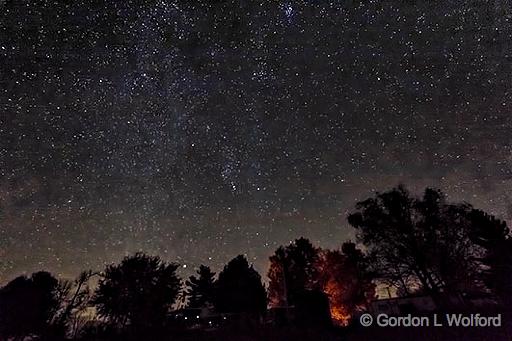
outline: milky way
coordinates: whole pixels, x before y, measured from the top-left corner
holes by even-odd
[[[512,217],[512,157],[511,32],[512,11],[508,1],[404,1],[273,1],[223,0],[213,1],[157,0],[56,2],[52,1],[4,0],[0,2],[0,283],[20,273],[46,269],[64,277],[75,276],[81,269],[99,269],[139,249],[182,264],[184,275],[200,264],[210,265],[216,270],[236,254],[245,253],[263,274],[270,254],[281,244],[304,235],[319,246],[337,248],[346,239],[355,237],[345,218],[357,201],[403,182],[416,194],[426,186],[441,187],[453,201],[464,200],[508,220]]]

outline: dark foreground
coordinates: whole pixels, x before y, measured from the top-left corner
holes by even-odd
[[[152,335],[148,334],[140,335],[131,334],[127,335],[96,335],[85,339],[90,340],[168,340],[191,341],[203,340],[208,341],[226,340],[241,341],[281,341],[285,340],[295,341],[299,340],[326,341],[345,340],[350,341],[373,340],[408,340],[412,341],[421,340],[448,340],[452,341],[481,340],[491,340],[495,341],[506,340],[512,340],[512,335],[509,318],[505,327],[460,327],[456,328],[442,327],[418,327],[383,328],[375,327],[365,328],[360,326],[345,328],[327,328],[317,329],[313,328],[279,327],[262,326],[257,328],[251,328],[243,330],[239,329],[199,330],[175,331],[169,331]]]

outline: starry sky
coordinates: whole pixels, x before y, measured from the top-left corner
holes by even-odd
[[[21,273],[45,269],[64,277],[73,277],[82,269],[99,270],[129,254],[141,250],[181,264],[185,276],[200,264],[210,265],[216,272],[231,258],[243,252],[264,276],[269,255],[279,246],[303,235],[322,247],[335,248],[354,234],[345,217],[358,201],[402,183],[418,194],[426,185],[442,188],[451,200],[469,202],[509,221],[512,217],[512,71],[512,8],[508,0],[389,1],[321,0],[148,0],[100,1],[0,0],[0,284]]]

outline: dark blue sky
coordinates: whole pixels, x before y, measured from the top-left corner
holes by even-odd
[[[45,269],[69,277],[86,268],[97,269],[139,249],[187,265],[187,271],[203,262],[217,270],[229,259],[244,252],[260,271],[265,271],[269,254],[282,244],[304,235],[320,246],[335,247],[354,235],[345,218],[356,202],[403,182],[416,193],[428,185],[442,188],[452,200],[465,200],[508,220],[512,215],[510,194],[512,179],[510,61],[510,9],[505,1],[442,1],[432,4],[419,2],[351,1],[191,1],[143,0],[118,2],[78,1],[65,5],[50,1],[0,1],[0,278],[2,282],[19,273]]]

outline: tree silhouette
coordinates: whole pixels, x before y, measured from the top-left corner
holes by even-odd
[[[12,338],[17,339],[22,339],[28,336],[36,336],[43,339],[51,336],[54,332],[52,323],[59,308],[58,291],[58,281],[49,272],[36,272],[29,278],[22,276],[16,278],[10,282],[0,290],[0,336],[6,339]]]
[[[306,289],[315,289],[317,286],[318,274],[317,263],[319,260],[319,249],[314,247],[308,239],[303,238],[299,238],[286,247],[280,246],[270,258],[270,268],[268,273],[269,283],[269,298],[272,305],[275,306],[294,305],[296,297]]]
[[[198,276],[190,276],[186,283],[188,288],[186,292],[188,299],[188,307],[193,308],[198,308],[207,306],[209,304],[213,304],[214,298],[214,279],[215,273],[207,266],[201,265],[197,271]]]
[[[158,257],[149,256],[142,253],[138,253],[132,256],[124,258],[120,264],[108,266],[99,282],[93,301],[100,316],[107,318],[110,322],[124,327],[128,324],[135,330],[144,330],[151,327],[158,327],[162,325],[170,307],[174,304],[181,287],[181,282],[176,273],[178,265],[174,263],[165,263]]]
[[[488,250],[484,259],[483,258],[483,263],[489,267],[484,274],[484,281],[488,288],[489,288],[501,299],[503,304],[508,310],[512,310],[512,295],[511,297],[512,289],[512,238],[508,238],[499,242],[492,248]]]
[[[73,281],[64,280],[59,283],[59,300],[61,303],[61,308],[57,318],[55,320],[55,324],[61,328],[67,330],[69,335],[74,338],[75,338],[87,320],[87,318],[83,316],[84,311],[89,307],[90,301],[92,296],[92,292],[89,286],[90,279],[97,274],[89,270],[81,272],[79,276]]]
[[[500,298],[506,306],[510,306],[512,299],[510,295],[512,292],[512,238],[510,237],[509,230],[505,222],[498,219],[480,210],[472,210],[470,215],[471,223],[471,238],[473,242],[481,246],[485,249],[485,254],[479,259],[485,267],[483,271],[483,280],[487,287],[491,289]]]
[[[400,186],[385,193],[377,193],[375,197],[356,204],[357,211],[348,216],[348,222],[358,230],[358,238],[367,247],[374,261],[375,269],[381,279],[399,288],[402,293],[421,290],[432,294],[480,289],[482,284],[481,265],[478,261],[485,252],[483,247],[475,242],[475,230],[478,230],[472,207],[468,204],[448,204],[440,190],[426,189],[421,199],[412,198],[404,187]]]
[[[216,284],[216,290],[215,307],[219,312],[234,313],[249,313],[261,315],[266,311],[266,292],[261,280],[260,275],[256,272],[243,255],[239,255],[230,261],[219,274]]]

